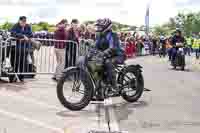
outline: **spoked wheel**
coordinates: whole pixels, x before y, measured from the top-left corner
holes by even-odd
[[[122,96],[126,101],[130,102],[134,102],[138,101],[138,100],[142,95],[144,88],[144,84],[143,77],[140,71],[139,73],[138,70],[132,67],[128,67],[127,69],[126,67],[125,74],[124,74],[122,79],[122,83],[123,91]]]
[[[76,111],[80,110],[86,107],[89,103],[92,97],[93,92],[93,88],[89,78],[84,71],[82,71],[78,69],[72,69],[65,73],[64,76],[58,81],[57,90],[57,94],[58,98],[63,106],[71,110]]]
[[[182,56],[181,61],[181,70],[184,71],[185,69],[185,58],[186,57]]]

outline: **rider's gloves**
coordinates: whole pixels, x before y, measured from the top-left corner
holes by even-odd
[[[105,53],[103,52],[99,52],[97,55],[98,58],[106,58]]]
[[[110,48],[106,50],[102,53],[104,53],[104,57],[107,58],[111,58],[113,55],[113,49],[110,49]]]

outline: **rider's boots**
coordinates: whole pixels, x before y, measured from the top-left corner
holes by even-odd
[[[119,88],[117,84],[116,73],[113,69],[112,74],[111,78],[112,76],[111,81],[111,85],[112,87],[111,88],[114,96],[119,96],[120,94]]]

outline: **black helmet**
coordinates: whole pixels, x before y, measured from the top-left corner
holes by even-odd
[[[19,19],[19,21],[26,21],[27,17],[26,19],[26,16],[20,16]]]
[[[98,32],[105,32],[111,30],[112,26],[112,21],[109,19],[107,18],[103,18],[105,19],[99,19],[97,20],[95,26],[96,24],[97,29],[95,30]]]

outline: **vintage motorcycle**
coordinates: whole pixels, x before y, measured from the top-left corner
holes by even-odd
[[[105,60],[97,56],[93,56],[95,57],[89,59],[85,65],[85,67],[81,67],[77,66],[73,67],[70,67],[65,70],[64,71],[62,77],[58,82],[57,87],[57,96],[62,105],[67,108],[73,111],[76,111],[81,110],[87,106],[90,102],[95,100],[100,101],[106,99],[104,98],[113,97],[117,97],[122,96],[126,101],[131,102],[135,102],[142,96],[144,88],[144,81],[142,73],[142,67],[139,65],[130,65],[122,64],[114,65],[115,70],[117,74],[116,78],[117,82],[117,89],[114,89],[108,81],[106,72],[104,70],[103,65]],[[76,99],[72,99],[72,96],[66,96],[70,91],[71,89],[73,94],[76,98]],[[77,93],[81,95],[80,100],[77,100],[77,97],[74,95],[77,95]],[[99,50],[95,52],[94,55],[98,55]]]
[[[175,59],[176,60],[171,62],[171,63],[175,70],[177,67],[180,67],[182,71],[183,70],[184,72],[185,68],[185,57],[184,50],[183,46],[184,48],[183,43],[176,43],[177,53]]]

